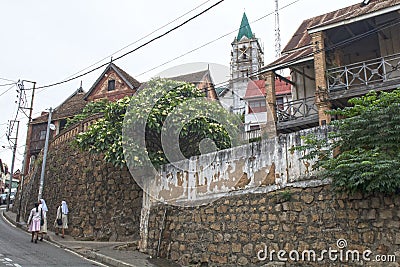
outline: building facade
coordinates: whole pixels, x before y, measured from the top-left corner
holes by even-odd
[[[275,123],[270,129],[271,133],[287,133],[320,125],[328,124],[333,118],[324,111],[348,106],[348,100],[353,97],[364,95],[370,91],[389,91],[400,87],[400,44],[399,40],[400,32],[399,20],[400,0],[373,0],[350,6],[312,18],[304,20],[282,52],[282,56],[262,69],[263,75],[268,82],[279,76],[279,71],[283,69],[289,69],[291,74],[292,95],[293,99],[284,109],[280,109],[275,93],[275,84],[267,82],[267,101],[275,113],[272,118]]]

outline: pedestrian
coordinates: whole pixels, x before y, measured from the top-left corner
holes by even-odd
[[[39,209],[43,210],[42,211],[43,225],[41,225],[39,235],[40,233],[40,241],[43,241],[44,235],[48,234],[47,233],[47,216],[48,208],[44,199],[40,199],[39,202]]]
[[[31,211],[28,220],[28,224],[29,226],[28,231],[32,233],[31,242],[33,242],[37,243],[38,238],[38,234],[40,230],[41,224],[41,209],[39,209],[39,203],[35,203],[34,206],[35,206]],[[36,234],[36,238],[34,241],[35,233]]]
[[[55,224],[55,230],[56,230],[55,234],[58,235],[59,233],[59,229],[61,229],[62,238],[64,238],[65,233],[65,229],[68,229],[68,211],[69,213],[68,207],[66,201],[62,201],[61,206],[60,205],[57,209],[57,214]]]

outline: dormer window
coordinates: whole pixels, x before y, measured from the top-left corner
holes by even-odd
[[[115,80],[108,80],[108,91],[112,91],[115,90]]]

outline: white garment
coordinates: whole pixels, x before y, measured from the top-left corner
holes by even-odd
[[[61,204],[62,209],[62,213],[66,215],[67,215],[69,211],[68,208],[67,203],[64,201],[62,201],[62,206]]]
[[[40,203],[42,203],[38,206],[43,208],[41,209],[45,212],[49,211],[48,210],[48,208],[44,199],[40,199]]]

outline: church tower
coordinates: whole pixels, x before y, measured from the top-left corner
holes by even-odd
[[[232,92],[232,112],[238,114],[244,114],[245,102],[242,100],[246,92],[247,86],[249,79],[254,80],[258,80],[258,76],[254,75],[258,72],[263,65],[263,51],[258,39],[253,34],[246,15],[244,12],[243,15],[239,31],[237,36],[232,43],[231,61],[230,65],[231,73],[231,78],[230,85]]]

